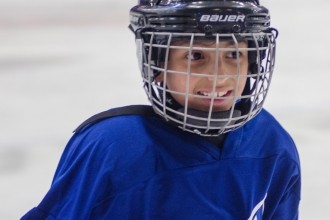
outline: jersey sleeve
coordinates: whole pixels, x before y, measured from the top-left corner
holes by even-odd
[[[56,220],[58,219],[48,213],[46,213],[41,210],[37,207],[35,207],[32,209],[21,218],[21,220]]]
[[[291,220],[297,220],[298,218],[299,209],[298,209],[300,201],[301,181],[300,174],[299,176],[295,176],[292,180],[292,184],[280,202],[276,210],[275,209],[274,217],[271,219]]]
[[[132,187],[136,184],[147,179],[155,174],[155,167],[149,164],[155,164],[156,154],[151,148],[152,144],[148,142],[148,138],[143,136],[139,133],[142,121],[142,117],[130,117],[129,122],[125,116],[113,119],[105,120],[80,132],[74,134],[68,143],[64,151],[57,167],[51,187],[39,205],[26,214],[25,219],[33,219],[37,220],[52,219],[89,219],[95,206],[120,191]],[[127,126],[128,121],[131,126]],[[132,129],[137,132],[132,133]]]

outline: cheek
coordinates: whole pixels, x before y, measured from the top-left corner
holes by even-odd
[[[238,83],[239,83],[238,87],[239,93],[239,95],[242,95],[243,91],[247,81],[247,77],[245,74],[244,76],[240,78]]]
[[[186,77],[178,75],[179,74],[173,74],[169,73],[166,78],[166,85],[168,90],[171,95],[179,104],[184,105],[185,101],[185,96],[183,95],[185,92],[185,85]]]
[[[247,64],[244,68],[244,73],[242,73],[238,80],[238,86],[239,94],[241,95],[245,87],[246,83],[248,79],[248,69]]]
[[[174,73],[168,73],[167,78],[166,76],[167,85],[168,89],[173,90],[171,91],[184,92],[186,89],[186,76],[180,74]]]
[[[181,92],[185,91],[186,80],[187,78],[184,74],[173,72],[175,73],[169,73],[168,71],[166,78],[166,82],[167,86],[170,90],[175,91]],[[170,58],[168,65],[168,70],[172,71],[185,72],[186,72],[186,66],[182,65],[181,62],[175,62],[175,61],[173,57],[173,55],[171,60]]]

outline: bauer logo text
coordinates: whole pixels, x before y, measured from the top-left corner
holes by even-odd
[[[202,15],[200,19],[200,22],[244,22],[245,20],[245,15]]]

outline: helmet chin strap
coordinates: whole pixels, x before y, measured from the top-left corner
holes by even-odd
[[[242,115],[241,110],[237,109],[232,110],[232,109],[225,111],[212,112],[211,116],[208,123],[209,112],[192,109],[188,108],[187,111],[186,123],[188,124],[187,127],[203,127],[198,129],[197,128],[193,129],[195,133],[202,134],[208,133],[210,134],[205,136],[210,136],[219,135],[218,132],[222,128],[228,126],[233,125],[240,119],[236,119]],[[171,94],[167,92],[166,98],[166,102],[167,106],[171,106],[171,108],[182,114],[168,113],[169,114],[176,118],[180,121],[184,121],[185,119],[184,115],[185,111],[185,107],[181,105],[175,100]],[[212,127],[208,132],[207,127]],[[212,130],[217,131],[212,133]],[[241,101],[238,100],[237,104]]]
[[[236,109],[232,110],[213,112],[211,114],[210,120],[206,120],[209,116],[209,112],[202,111],[193,109],[188,109],[187,112],[186,123],[192,125],[194,125],[200,127],[212,127],[216,130],[218,130],[225,126],[232,125],[236,123],[237,119],[234,119],[241,116],[241,111]],[[185,113],[185,108],[181,108],[177,110],[181,113]],[[177,115],[178,119],[179,119],[183,121],[185,117],[181,115]],[[203,129],[201,130],[205,130],[207,129]],[[202,119],[197,119],[200,118]]]

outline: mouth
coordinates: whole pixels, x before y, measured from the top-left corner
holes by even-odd
[[[210,92],[204,91],[198,91],[197,94],[204,97],[211,98],[224,98],[229,96],[231,92],[230,90],[226,91],[214,91]]]

